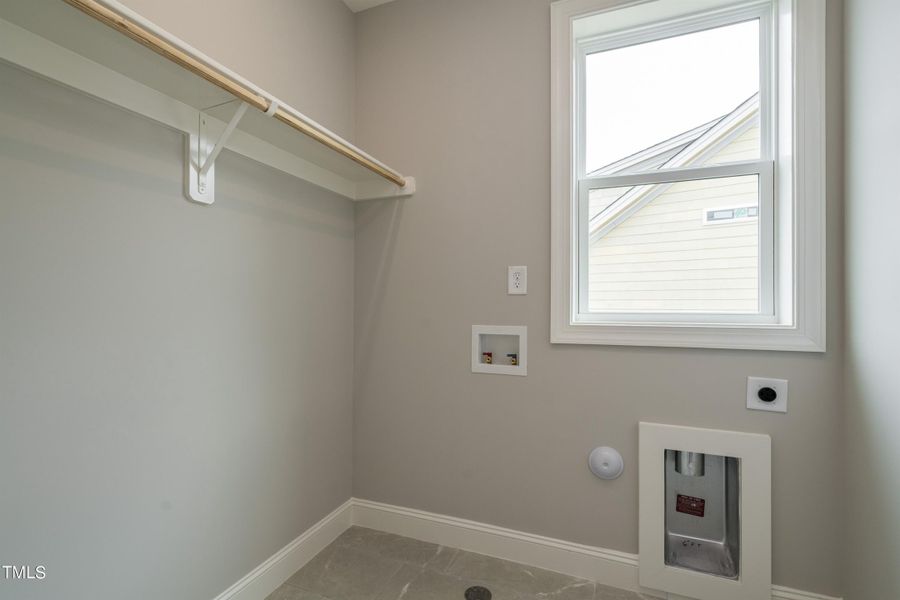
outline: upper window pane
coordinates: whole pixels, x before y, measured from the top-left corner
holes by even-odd
[[[599,176],[670,168],[719,164],[760,158],[759,112],[760,52],[759,20],[745,22],[589,54],[585,62],[585,174]],[[727,137],[727,150],[721,140]]]

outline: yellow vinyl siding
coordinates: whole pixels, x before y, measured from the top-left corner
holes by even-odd
[[[611,203],[631,188],[605,188],[603,189],[592,190],[589,196],[589,214],[591,218],[597,215]]]
[[[755,176],[734,177],[667,184],[657,188],[658,195],[623,221],[592,241],[589,248],[589,302],[591,311],[702,312],[755,312],[758,308],[758,220],[704,225],[703,218],[706,210],[714,208],[758,205],[758,182]],[[756,159],[759,129],[751,128],[711,158],[710,162]],[[607,198],[598,199],[592,194],[592,208],[606,201],[611,191],[605,190]],[[613,190],[617,198],[629,190]],[[643,189],[651,192],[651,185]]]
[[[671,274],[678,274],[682,272],[702,272],[706,278],[727,278],[731,275],[730,271],[737,269],[757,269],[757,257],[739,257],[707,258],[691,260],[674,261],[638,262],[627,263],[623,262],[603,265],[602,269],[591,269],[591,277],[595,276],[598,270],[608,274],[628,272],[640,273],[657,272]],[[729,271],[729,273],[713,274],[709,272],[718,270]],[[673,268],[673,262],[678,262],[677,269]],[[619,280],[627,280],[627,277],[623,277]],[[597,281],[603,281],[599,277]]]
[[[759,126],[757,125],[750,128],[745,132],[733,140],[724,148],[704,163],[707,164],[722,164],[730,162],[735,162],[755,160],[760,160],[760,133]]]
[[[634,290],[645,284],[656,284],[660,282],[667,282],[667,287],[676,288],[683,285],[700,285],[718,287],[717,281],[751,280],[755,283],[756,267],[752,266],[744,268],[730,268],[730,277],[709,278],[708,269],[682,270],[675,271],[667,270],[631,270],[623,272],[617,272],[609,270],[595,273],[592,279],[603,283],[605,289],[613,289],[617,286],[635,286]]]

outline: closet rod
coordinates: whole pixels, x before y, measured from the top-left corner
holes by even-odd
[[[407,183],[403,176],[290,108],[263,94],[238,78],[210,65],[207,61],[196,58],[143,23],[137,17],[124,14],[96,0],[63,0],[68,4],[101,22],[113,28],[185,69],[197,75],[263,112],[269,111],[271,106],[275,105],[274,117],[314,140],[346,157],[394,184],[403,187]]]

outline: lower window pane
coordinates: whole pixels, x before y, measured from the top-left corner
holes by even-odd
[[[754,314],[760,312],[759,255],[760,244],[759,205],[759,184],[757,175],[750,175],[621,188],[594,189],[589,192],[587,299],[589,312],[642,313],[731,313]]]

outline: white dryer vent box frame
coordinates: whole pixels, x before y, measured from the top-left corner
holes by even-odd
[[[772,565],[771,539],[772,535],[771,510],[771,438],[767,435],[640,422],[639,431],[639,580],[642,587],[699,600],[769,600],[772,593],[771,577]],[[740,459],[740,519],[741,565],[739,579],[733,580],[666,565],[665,560],[665,487],[664,454],[667,449],[727,456]]]
[[[527,326],[502,326],[472,325],[472,332],[471,369],[473,373],[512,375],[527,376]],[[485,363],[482,356],[483,352],[493,352],[493,363]],[[511,364],[507,355],[513,353],[517,355],[515,365]]]

